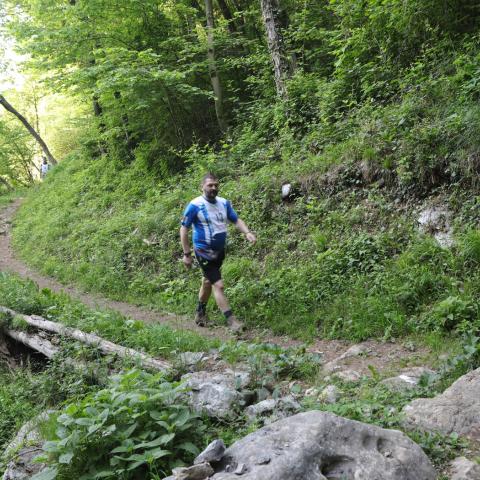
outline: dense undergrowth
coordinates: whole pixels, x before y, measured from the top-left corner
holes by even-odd
[[[377,187],[364,185],[341,187],[352,180],[348,170],[337,172],[330,185],[321,186],[322,157],[316,157],[316,162],[279,161],[238,176],[225,174],[221,194],[232,199],[234,205],[259,238],[253,249],[233,231],[224,272],[228,294],[237,313],[251,325],[306,338],[318,335],[359,340],[370,337],[393,337],[418,331],[478,329],[479,313],[478,301],[480,248],[480,235],[476,229],[480,211],[478,197],[463,189],[437,191],[432,199],[401,198]],[[184,272],[178,236],[179,217],[187,201],[198,194],[199,166],[170,182],[162,182],[146,177],[140,168],[118,170],[106,157],[92,162],[78,156],[59,166],[41,187],[33,191],[17,218],[14,233],[15,246],[24,259],[45,273],[130,302],[148,304],[162,310],[189,313],[193,311],[200,275],[198,271]],[[430,237],[416,231],[416,216],[421,205],[443,201],[454,211],[457,245],[450,249],[442,248]],[[299,195],[290,202],[282,202],[279,194],[281,183],[288,180],[293,182]],[[219,157],[205,154],[199,159]]]
[[[40,478],[60,479],[77,478],[135,478],[139,475],[153,480],[163,478],[173,467],[190,461],[213,438],[223,438],[228,445],[259,427],[259,423],[250,423],[240,414],[232,421],[224,422],[200,417],[189,410],[182,399],[184,388],[177,380],[182,367],[179,363],[177,374],[155,375],[136,369],[119,359],[103,358],[92,348],[83,348],[68,339],[60,341],[62,352],[53,361],[10,371],[6,368],[0,369],[0,445],[5,445],[22,423],[48,408],[57,410],[49,419],[41,422],[40,430],[45,440],[42,456],[49,466]],[[312,384],[320,391],[327,384],[336,384],[342,395],[333,406],[306,396],[302,402],[302,409],[326,410],[345,417],[389,428],[402,428],[402,409],[412,398],[432,396],[441,391],[460,375],[479,364],[478,338],[472,338],[461,351],[449,351],[450,357],[443,364],[436,362],[438,374],[424,377],[418,389],[393,393],[380,383],[382,375],[371,366],[371,376],[365,376],[358,385],[325,378],[319,374],[320,357],[300,349],[283,349],[274,345],[230,342],[221,346],[217,352],[226,360],[247,364],[252,373],[249,388],[258,392],[273,388],[273,398],[289,394],[297,395]],[[135,324],[111,312],[90,310],[65,296],[39,289],[31,282],[3,272],[0,276],[0,304],[7,305],[21,312],[40,314],[54,320],[99,333],[124,345],[143,347],[149,352],[177,353],[186,348],[209,348],[213,343],[205,341],[201,344],[194,335],[188,343],[186,334],[174,346],[169,338],[156,329]],[[420,444],[439,469],[469,445],[454,435],[448,437],[411,431],[412,438]],[[82,368],[81,372],[64,364],[67,358],[94,365],[93,369]],[[18,329],[27,327],[16,318],[2,317],[2,323]],[[150,339],[149,346],[135,340],[137,333],[142,330]],[[119,373],[112,376],[112,368]]]
[[[221,195],[228,197],[259,238],[253,249],[233,232],[223,273],[234,310],[250,325],[309,339],[317,335],[358,340],[373,337],[389,338],[422,331],[477,332],[479,325],[480,200],[478,180],[480,171],[480,111],[477,86],[480,78],[479,38],[474,27],[478,12],[468,1],[446,6],[440,15],[435,2],[405,4],[392,1],[390,7],[382,1],[348,9],[349,2],[331,2],[327,5],[305,7],[303,26],[315,25],[315,16],[324,8],[334,16],[309,47],[313,64],[297,71],[288,84],[288,98],[275,102],[268,87],[248,79],[259,92],[254,101],[240,103],[231,132],[214,144],[180,149],[181,173],[154,168],[163,161],[144,163],[146,145],[138,147],[129,159],[105,137],[87,143],[53,170],[41,186],[31,191],[16,220],[13,243],[23,259],[47,274],[117,298],[150,305],[161,310],[192,313],[200,274],[183,270],[178,235],[179,220],[186,203],[199,193],[199,179],[209,169],[221,176]],[[424,205],[444,203],[452,210],[456,245],[443,249],[430,237],[416,230],[418,211]],[[294,185],[290,200],[282,201],[279,192],[284,181]],[[99,155],[98,142],[102,142],[108,153]]]

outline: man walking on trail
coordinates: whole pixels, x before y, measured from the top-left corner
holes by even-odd
[[[40,167],[40,173],[42,180],[46,176],[49,170],[50,166],[47,161],[46,157],[42,157],[43,159],[43,161]]]
[[[193,237],[194,253],[203,272],[203,279],[199,294],[195,318],[196,323],[201,326],[205,326],[209,323],[206,311],[207,303],[212,291],[217,305],[224,315],[228,326],[237,333],[243,329],[243,325],[233,314],[224,292],[224,285],[221,275],[221,268],[225,255],[225,249],[227,234],[227,222],[231,221],[250,243],[254,244],[256,240],[255,236],[238,216],[228,200],[217,196],[219,188],[219,181],[215,175],[208,173],[203,178],[201,187],[203,195],[196,198],[188,204],[181,222],[180,237],[183,250],[183,263],[187,268],[191,268],[193,261],[188,232],[189,228],[193,225]]]

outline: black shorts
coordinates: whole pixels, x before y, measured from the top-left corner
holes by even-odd
[[[225,256],[225,251],[221,250],[214,258],[208,259],[200,255],[199,251],[195,251],[195,255],[203,273],[203,276],[213,284],[221,279],[221,272],[220,270],[224,260]]]

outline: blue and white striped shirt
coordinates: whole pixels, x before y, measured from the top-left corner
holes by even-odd
[[[204,196],[199,196],[189,203],[184,212],[181,224],[189,229],[193,225],[193,241],[195,250],[208,258],[208,251],[218,252],[225,248],[227,234],[227,222],[237,223],[238,216],[228,200],[217,196],[214,202],[210,202]]]

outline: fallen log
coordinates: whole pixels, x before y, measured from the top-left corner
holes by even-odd
[[[171,369],[172,365],[166,361],[154,358],[136,350],[118,345],[110,341],[104,339],[94,334],[89,333],[54,322],[47,320],[42,317],[34,315],[29,316],[22,314],[3,306],[0,306],[0,311],[11,315],[21,317],[27,324],[39,329],[59,334],[96,347],[104,354],[117,354],[120,358],[138,360],[145,367],[161,371],[167,371]]]
[[[48,358],[51,359],[60,352],[60,348],[55,346],[48,340],[38,335],[26,333],[26,332],[7,329],[4,333],[15,340],[23,344],[36,351],[41,353]]]

